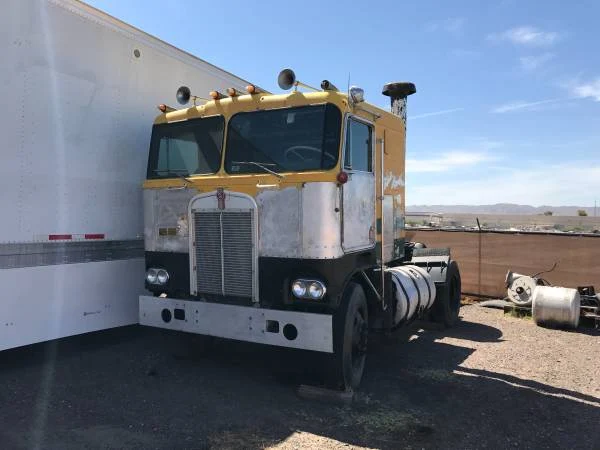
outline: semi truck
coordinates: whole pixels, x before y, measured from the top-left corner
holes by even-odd
[[[406,114],[407,97],[417,91],[413,82],[386,83],[381,93],[391,99],[391,112],[367,103],[363,89],[355,86],[342,93],[327,79],[316,89],[298,81],[291,68],[279,73],[278,85],[289,93],[270,94],[251,84],[242,93],[233,86],[226,90],[213,89],[202,103],[180,109],[164,105],[153,125],[143,197],[144,209],[145,287],[152,295],[139,296],[140,324],[190,333],[313,351],[325,356],[325,382],[335,389],[354,390],[359,386],[364,369],[370,332],[389,332],[420,318],[452,326],[459,317],[461,285],[459,268],[447,249],[429,249],[407,241],[404,227]],[[199,97],[184,85],[176,93],[180,104]]]
[[[144,293],[144,266],[142,190],[155,105],[172,92],[172,85],[182,82],[203,89],[235,87],[243,89],[247,82],[83,3],[73,0],[10,0],[2,2],[0,18],[0,53],[2,57],[0,93],[5,109],[0,127],[3,142],[0,169],[0,209],[3,213],[0,225],[0,350],[138,322],[138,296]]]

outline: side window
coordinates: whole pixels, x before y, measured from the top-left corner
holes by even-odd
[[[347,125],[346,136],[346,143],[344,167],[347,170],[368,172],[372,172],[372,126],[349,118]]]
[[[169,137],[163,137],[160,142],[159,153],[158,169],[168,171],[185,171],[189,173],[194,173],[198,167],[199,163],[199,147],[194,135],[192,132],[181,133],[177,138]]]

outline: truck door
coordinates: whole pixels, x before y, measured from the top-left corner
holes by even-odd
[[[344,169],[349,175],[348,182],[342,186],[342,247],[345,252],[350,252],[373,247],[375,243],[375,182],[373,158],[374,154],[374,133],[372,124],[353,116],[347,116],[346,129],[344,144]]]

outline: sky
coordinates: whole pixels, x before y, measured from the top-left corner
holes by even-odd
[[[388,98],[381,95],[382,84],[392,81],[413,81],[418,92],[408,99],[406,199],[407,205],[513,203],[539,205],[591,205],[600,200],[600,90],[600,2],[589,0],[570,2],[550,0],[498,0],[494,1],[452,0],[331,2],[321,1],[284,2],[264,1],[260,2],[181,0],[86,0],[89,4],[222,68],[274,92],[280,92],[275,80],[281,68],[292,67],[300,81],[317,86],[325,78],[340,87],[350,83],[364,88],[367,101],[388,109]]]

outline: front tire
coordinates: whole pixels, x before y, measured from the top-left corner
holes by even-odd
[[[358,283],[350,282],[345,290],[340,308],[334,313],[333,322],[334,353],[331,358],[328,375],[329,383],[333,388],[345,390],[355,390],[359,386],[365,366],[368,340],[368,309],[366,297],[363,289]]]

